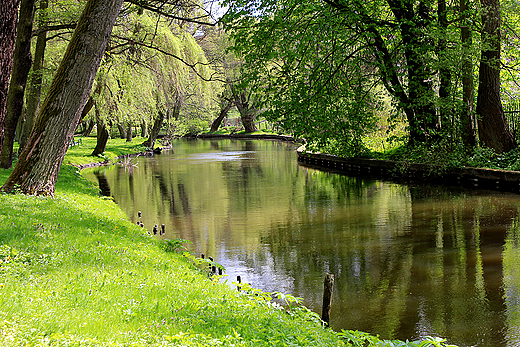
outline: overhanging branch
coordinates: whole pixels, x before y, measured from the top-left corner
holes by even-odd
[[[210,23],[212,22],[199,21],[200,18],[210,17],[209,14],[201,17],[195,18],[190,18],[180,17],[166,12],[159,8],[147,5],[145,2],[138,0],[124,0],[127,2],[135,5],[147,10],[158,14],[165,17],[177,20],[203,25],[216,26],[218,22]]]

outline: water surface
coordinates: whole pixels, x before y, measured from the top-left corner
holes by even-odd
[[[230,283],[239,275],[255,287],[268,291],[279,291],[303,298],[308,307],[320,313],[325,273],[335,273],[335,285],[330,325],[336,330],[349,329],[366,331],[387,339],[416,339],[423,335],[442,336],[461,346],[518,346],[520,341],[520,231],[517,220],[519,195],[415,185],[404,185],[322,172],[298,165],[294,144],[270,141],[222,140],[180,140],[174,143],[173,150],[153,157],[139,158],[136,167],[113,166],[84,172],[86,177],[99,183],[104,192],[112,196],[133,222],[137,222],[137,211],[142,211],[144,224],[150,231],[154,224],[166,224],[166,237],[192,240],[191,251],[211,256],[225,267]]]

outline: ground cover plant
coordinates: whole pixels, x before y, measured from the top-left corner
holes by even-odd
[[[83,178],[74,166],[63,165],[57,183],[56,198],[27,196],[18,193],[0,194],[0,345],[5,346],[344,346],[444,346],[443,340],[430,338],[420,342],[382,341],[371,335],[350,331],[335,332],[323,327],[317,315],[298,305],[296,299],[289,295],[280,293],[262,293],[250,287],[237,291],[217,277],[210,278],[206,272],[207,264],[193,257],[182,254],[182,240],[175,240],[165,243],[149,235],[146,230],[131,223],[111,198],[102,198],[96,188]],[[289,306],[282,306],[272,302],[274,297],[282,298]],[[0,181],[4,181],[10,171],[0,171]],[[125,152],[121,147],[108,150],[115,152]],[[70,152],[79,151],[85,150],[79,147]],[[112,146],[119,147],[118,141]]]

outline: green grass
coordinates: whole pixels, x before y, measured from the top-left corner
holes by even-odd
[[[420,346],[412,343],[400,344],[381,340],[367,334],[356,332],[337,333],[322,327],[317,315],[304,308],[293,308],[289,311],[264,299],[270,295],[254,295],[233,289],[216,278],[210,278],[197,259],[167,249],[165,244],[150,236],[141,228],[129,222],[118,206],[109,198],[100,197],[97,189],[81,176],[75,167],[64,164],[58,179],[55,199],[0,193],[0,346],[341,346],[345,345],[362,346]],[[89,141],[83,141],[83,145],[69,150],[65,162],[83,163],[85,159],[80,155],[91,150]],[[133,148],[111,139],[107,152],[120,155]],[[1,170],[0,182],[4,182],[11,170]],[[433,341],[432,346],[441,346],[441,342]]]
[[[126,140],[118,138],[109,139],[105,152],[99,156],[91,156],[91,155],[96,144],[96,137],[75,137],[76,142],[81,138],[81,144],[69,147],[64,160],[64,164],[82,165],[94,162],[98,163],[106,161],[112,162],[117,157],[125,154],[140,152],[146,150],[142,144],[145,140],[145,138],[139,137],[134,138],[131,142],[126,142]]]

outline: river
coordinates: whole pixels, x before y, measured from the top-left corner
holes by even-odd
[[[295,144],[273,141],[225,140],[177,140],[170,151],[151,157],[141,157],[131,164],[83,170],[83,176],[100,184],[104,194],[112,196],[133,223],[138,222],[138,211],[142,211],[142,221],[150,231],[155,224],[166,224],[166,239],[181,238],[194,242],[187,247],[197,255],[211,256],[225,267],[228,283],[235,281],[237,275],[254,287],[267,291],[278,291],[302,298],[306,306],[320,314],[325,273],[334,273],[335,280],[331,317],[331,328],[366,331],[386,339],[417,339],[425,335],[446,337],[449,342],[463,346],[518,346],[520,342],[520,226],[518,221],[519,195],[414,184],[406,185],[323,172],[298,164]]]

